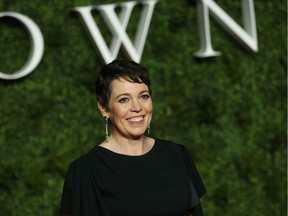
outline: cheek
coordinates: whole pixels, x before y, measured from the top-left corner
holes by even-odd
[[[123,107],[115,107],[112,111],[111,109],[111,114],[115,117],[113,118],[117,117],[115,118],[119,117],[117,118],[125,117],[127,113],[127,109]]]
[[[147,112],[151,112],[151,114],[153,110],[153,106],[152,101],[146,104],[146,108]]]

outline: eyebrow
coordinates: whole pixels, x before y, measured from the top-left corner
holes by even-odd
[[[123,96],[130,96],[130,94],[128,93],[123,93],[118,95],[114,98],[117,99]],[[139,95],[143,94],[144,93],[149,93],[150,94],[148,90],[144,90],[140,92]]]

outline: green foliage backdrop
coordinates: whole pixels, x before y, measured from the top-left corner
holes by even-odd
[[[286,1],[254,0],[257,24],[259,52],[253,53],[245,50],[211,19],[211,29],[213,48],[222,52],[220,57],[205,59],[197,59],[192,56],[199,49],[196,2],[185,0],[159,0],[156,6],[141,62],[150,72],[153,83],[154,117],[151,130],[153,136],[170,139],[183,144],[190,150],[196,162],[208,192],[203,200],[204,212],[209,216],[224,215],[239,216],[246,215],[261,216],[265,215],[282,216],[286,214],[286,155],[286,118],[287,24]],[[104,123],[97,109],[93,88],[96,73],[103,65],[101,57],[94,48],[77,15],[71,10],[75,7],[117,2],[113,0],[92,1],[84,0],[15,1],[0,0],[1,11],[11,11],[25,14],[37,23],[43,33],[45,41],[45,53],[39,66],[27,77],[14,81],[0,80],[0,157],[0,215],[42,215],[57,215],[64,177],[69,163],[74,159],[99,143],[104,137]],[[28,57],[30,44],[27,32],[14,20],[3,17],[0,21],[0,71],[12,72],[20,68]],[[241,24],[241,1],[217,0],[216,2]],[[133,15],[127,31],[132,36],[138,21]],[[100,19],[95,13],[95,19]]]

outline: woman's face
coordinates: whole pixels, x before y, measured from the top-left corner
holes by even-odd
[[[136,138],[142,136],[145,132],[149,126],[152,118],[152,112],[153,108],[152,101],[149,91],[148,87],[145,83],[140,83],[130,82],[124,79],[120,78],[121,79],[116,79],[111,82],[111,93],[108,105],[108,109],[107,113],[110,120],[112,124],[112,134],[115,136],[123,136],[129,138]]]

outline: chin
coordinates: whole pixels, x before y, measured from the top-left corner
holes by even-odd
[[[137,139],[138,138],[139,138],[145,135],[145,131],[143,132],[144,131],[136,133],[134,132],[135,133],[130,133],[130,136]]]

